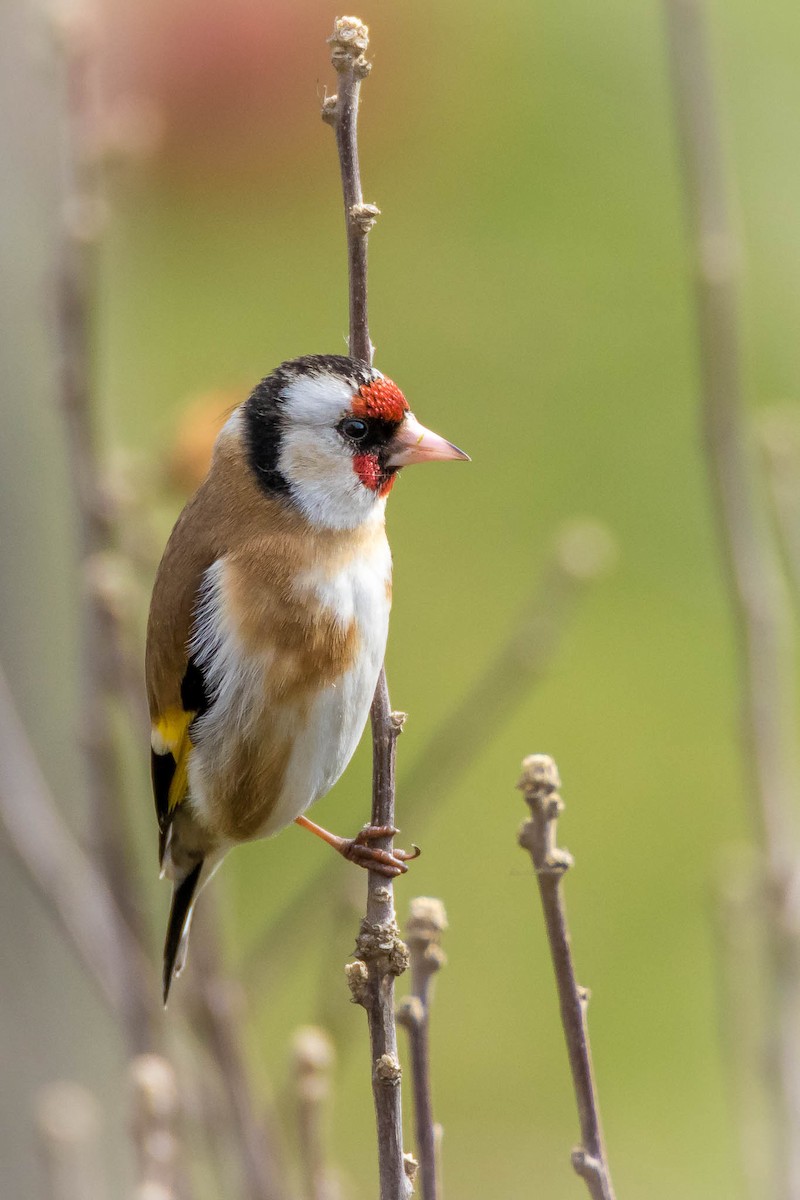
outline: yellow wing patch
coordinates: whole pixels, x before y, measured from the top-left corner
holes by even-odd
[[[176,765],[169,784],[168,799],[168,810],[171,811],[184,800],[188,787],[188,760],[192,748],[189,733],[189,727],[196,714],[195,712],[186,712],[181,709],[171,709],[158,718],[152,726],[151,745],[155,755],[171,755]]]

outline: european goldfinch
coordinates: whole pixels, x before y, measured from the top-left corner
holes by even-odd
[[[195,898],[233,845],[273,834],[294,821],[315,832],[352,860],[392,875],[404,871],[409,854],[370,847],[370,838],[389,831],[364,830],[356,839],[338,838],[301,815],[336,783],[356,749],[366,722],[385,651],[391,595],[391,558],[383,524],[386,500],[400,467],[417,462],[468,458],[463,452],[419,424],[398,387],[376,370],[343,356],[307,356],[281,364],[235,409],[217,438],[210,472],[175,524],[156,576],[147,631],[146,676],[152,727],[152,771],[162,872],[174,882],[164,953],[163,990],[165,1003],[173,977],[182,970]]]

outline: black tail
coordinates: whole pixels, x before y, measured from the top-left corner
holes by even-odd
[[[164,947],[163,964],[163,1000],[166,1005],[172,981],[181,971],[185,960],[190,918],[196,890],[204,860],[200,860],[187,877],[174,888]]]

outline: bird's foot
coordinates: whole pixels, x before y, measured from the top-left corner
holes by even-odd
[[[295,823],[320,837],[344,857],[357,865],[392,878],[408,871],[406,863],[418,857],[422,851],[414,845],[412,853],[399,848],[388,850],[373,846],[369,843],[376,840],[395,836],[399,832],[394,826],[365,826],[354,839],[346,839],[333,834],[312,822],[305,817],[297,817]]]
[[[382,838],[395,836],[400,830],[392,826],[368,826],[363,828],[354,839],[342,839],[343,844],[338,850],[344,857],[362,867],[393,878],[408,871],[406,863],[420,856],[420,848],[414,845],[412,853],[399,848],[386,850],[370,845],[371,841]]]

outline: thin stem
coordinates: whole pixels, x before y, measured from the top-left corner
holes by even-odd
[[[534,755],[524,760],[519,786],[532,813],[519,832],[519,843],[530,853],[536,875],[559,998],[559,1003],[580,1123],[581,1146],[572,1153],[572,1167],[584,1180],[592,1200],[614,1200],[614,1193],[604,1147],[597,1094],[593,1073],[587,1021],[588,992],[576,980],[561,882],[564,874],[572,865],[571,855],[556,846],[557,818],[563,807],[559,793],[560,780],[555,762],[545,755]]]
[[[340,165],[347,237],[349,296],[349,347],[351,356],[368,364],[372,362],[373,350],[368,327],[367,254],[369,233],[379,213],[375,206],[364,204],[360,173],[357,124],[361,81],[370,73],[371,65],[365,56],[368,45],[368,28],[356,18],[343,17],[336,20],[333,34],[330,39],[332,63],[338,74],[337,96],[328,100],[323,108],[323,117],[334,125]]]
[[[406,938],[410,955],[411,992],[398,1009],[398,1021],[406,1027],[409,1037],[417,1151],[419,1162],[419,1175],[422,1200],[439,1200],[436,1126],[433,1117],[430,1058],[430,1011],[432,978],[445,963],[446,959],[440,945],[442,933],[448,926],[443,904],[438,899],[419,897],[412,900],[406,930]]]
[[[746,417],[738,302],[739,250],[730,215],[703,0],[664,0],[676,127],[680,149],[685,203],[694,261],[698,343],[705,444],[721,546],[740,645],[746,770],[753,818],[765,863],[773,1002],[775,1012],[772,1060],[774,1124],[778,1136],[781,1183],[774,1191],[786,1200],[800,1199],[800,1041],[800,916],[798,912],[796,799],[798,794],[797,739],[798,708],[791,606],[768,519]]]
[[[411,1189],[403,1152],[400,1076],[394,1009],[394,979],[405,967],[408,956],[397,929],[391,880],[371,870],[368,878],[366,915],[357,940],[357,961],[349,965],[348,972],[354,998],[366,1008],[372,1057],[372,1084],[376,1116],[381,1200],[405,1200]],[[368,29],[357,17],[336,18],[331,43],[331,60],[338,74],[337,97],[326,102],[322,116],[334,125],[340,162],[347,234],[351,355],[369,365],[373,361],[367,313],[367,240],[378,211],[372,206],[364,205],[361,187],[357,135],[357,119],[360,84],[371,68],[364,55],[368,47]],[[373,759],[372,825],[393,826],[395,814],[395,744],[400,727],[391,710],[385,673],[382,668],[372,705]],[[374,843],[381,848],[391,849],[391,837]]]

